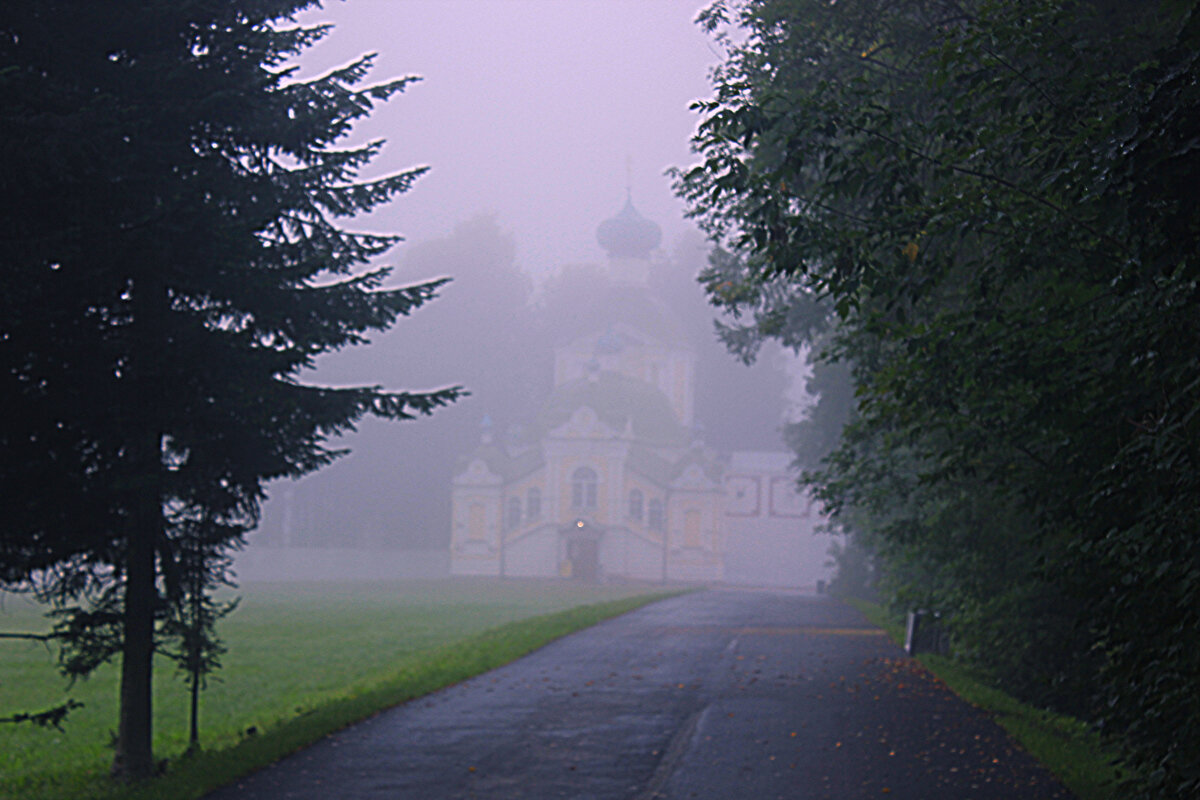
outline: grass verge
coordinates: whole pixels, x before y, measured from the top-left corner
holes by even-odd
[[[996,721],[1027,751],[1045,766],[1081,800],[1115,800],[1120,775],[1110,754],[1105,751],[1097,734],[1077,719],[1039,709],[1018,700],[989,684],[983,675],[946,656],[931,654],[917,654],[916,659],[964,700],[992,714]],[[896,644],[903,644],[904,631],[900,621],[878,604],[855,598],[846,598],[847,602],[858,610],[873,624],[883,629]]]
[[[24,777],[15,751],[0,754],[0,796],[58,800],[146,800],[161,798],[197,798],[337,730],[391,707],[508,663],[567,634],[679,592],[625,593],[617,597],[532,616],[533,602],[558,604],[578,603],[584,596],[556,596],[555,586],[484,586],[466,603],[446,598],[429,606],[414,605],[409,597],[376,606],[357,601],[343,609],[327,610],[325,617],[288,624],[297,611],[332,605],[324,593],[308,601],[290,596],[275,609],[286,614],[264,613],[250,632],[279,631],[266,654],[243,651],[246,662],[222,689],[232,692],[234,704],[246,706],[255,691],[266,691],[252,667],[261,667],[278,684],[278,669],[317,673],[321,687],[306,686],[304,696],[277,691],[266,706],[236,720],[208,726],[204,752],[172,759],[164,776],[137,785],[120,786],[107,779],[105,754],[86,751],[50,763],[44,755]],[[474,619],[447,633],[442,625],[437,638],[419,632],[402,653],[386,656],[386,665],[350,679],[343,663],[323,664],[312,649],[347,651],[360,661],[387,631],[351,631],[335,642],[332,635],[349,619],[367,614],[376,621],[387,612],[409,622],[424,617],[439,620],[469,616]],[[95,738],[88,727],[69,720],[64,733],[25,730],[36,736],[52,736],[64,746],[86,733]],[[281,667],[275,656],[293,639],[304,640]],[[183,751],[175,741],[156,745],[157,755],[173,756]],[[295,670],[295,663],[311,663],[314,669]],[[253,721],[254,735],[247,735],[247,723]],[[456,598],[464,592],[464,586],[455,586]]]

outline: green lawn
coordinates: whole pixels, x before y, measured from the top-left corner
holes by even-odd
[[[995,720],[1026,750],[1053,772],[1080,800],[1112,800],[1119,796],[1117,785],[1120,776],[1111,756],[1103,749],[1098,735],[1079,720],[1039,709],[1017,700],[992,685],[985,677],[951,658],[935,654],[919,654],[916,658],[960,697],[994,715]],[[865,615],[871,623],[883,628],[898,645],[903,643],[903,629],[900,622],[879,605],[851,598],[847,601]]]
[[[37,642],[0,640],[0,715],[49,707],[71,697],[86,704],[70,716],[62,731],[0,724],[0,797],[45,800],[145,796],[191,797],[375,711],[496,666],[566,633],[642,604],[657,587],[643,585],[585,586],[564,582],[461,580],[342,584],[263,584],[241,588],[242,605],[219,628],[229,648],[222,669],[203,696],[201,714],[202,756],[171,763],[166,780],[137,792],[116,792],[104,776],[111,758],[110,733],[116,726],[117,670],[111,666],[69,690],[55,671],[55,654]],[[185,685],[169,662],[157,664],[155,692],[155,748],[157,757],[176,759],[187,746],[187,697]],[[0,596],[0,631],[38,631],[47,627],[38,609],[22,597]]]

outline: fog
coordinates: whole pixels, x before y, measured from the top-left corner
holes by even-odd
[[[301,23],[332,22],[335,30],[301,60],[302,75],[316,75],[370,52],[378,53],[373,81],[413,74],[423,77],[356,128],[355,141],[388,140],[366,177],[427,165],[431,170],[404,196],[350,227],[405,236],[387,258],[396,285],[447,276],[453,279],[437,299],[370,343],[323,359],[308,382],[412,390],[462,384],[472,395],[426,419],[403,423],[369,421],[336,444],[353,451],[330,467],[301,480],[272,483],[262,522],[235,566],[242,580],[442,576],[447,574],[687,580],[809,585],[824,577],[828,538],[810,535],[820,521],[804,498],[787,496],[793,483],[779,427],[794,410],[799,359],[768,347],[752,368],[736,362],[715,339],[710,308],[694,278],[706,263],[708,246],[684,215],[664,170],[692,163],[689,140],[698,118],[688,105],[709,93],[707,74],[721,55],[693,22],[697,2],[597,2],[354,0],[306,14]],[[597,227],[622,215],[653,238],[637,254],[600,245]],[[644,406],[661,402],[673,406],[674,416],[647,422]],[[599,474],[590,485],[571,477],[591,468]],[[475,464],[486,467],[483,479],[467,478]],[[597,430],[579,433],[596,416]]]
[[[317,74],[367,53],[377,53],[375,80],[418,74],[423,80],[382,106],[356,129],[359,139],[385,138],[389,144],[371,167],[377,174],[427,164],[432,170],[407,194],[370,218],[371,228],[401,234],[413,243],[445,236],[456,223],[483,213],[497,213],[500,226],[513,235],[521,268],[540,279],[566,264],[599,261],[604,256],[591,234],[597,223],[620,208],[629,181],[640,212],[661,224],[667,244],[690,228],[662,170],[691,161],[688,141],[697,120],[688,105],[709,93],[708,72],[720,55],[692,20],[702,4],[688,0],[664,2],[637,0],[335,0],[300,19],[303,23],[332,22],[335,30],[303,58],[304,74]]]

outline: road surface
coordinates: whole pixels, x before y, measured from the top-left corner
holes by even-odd
[[[961,701],[850,608],[828,598],[785,592],[714,590],[672,598],[565,638],[512,664],[362,722],[210,796],[209,800],[282,800],[289,798],[421,800],[439,798],[517,798],[762,800],[885,798],[928,800],[1067,798],[1071,796],[983,713]]]

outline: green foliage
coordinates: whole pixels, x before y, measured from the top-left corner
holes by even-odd
[[[873,554],[854,536],[849,536],[844,541],[831,544],[828,553],[831,565],[835,568],[834,574],[827,588],[828,593],[836,597],[873,600],[877,595],[875,568]]]
[[[1103,0],[956,3],[939,0],[757,0],[714,5],[702,19],[714,29],[740,23],[745,39],[723,38],[729,50],[694,143],[704,163],[679,176],[679,190],[711,235],[742,255],[743,267],[713,295],[751,308],[773,302],[772,293],[825,297],[836,317],[824,358],[850,368],[857,406],[840,443],[810,479],[837,519],[877,553],[884,586],[900,601],[946,611],[960,655],[987,664],[1006,686],[1028,700],[1087,715],[1114,737],[1145,796],[1187,796],[1199,788],[1200,548],[1195,536],[1200,505],[1200,395],[1194,348],[1200,338],[1197,240],[1200,212],[1192,199],[1200,156],[1194,114],[1200,22],[1195,2],[1116,3]],[[760,335],[802,337],[806,330],[763,326]]]
[[[367,385],[339,388],[305,385],[300,378],[322,354],[360,343],[432,299],[444,280],[387,288],[388,269],[369,265],[398,239],[345,231],[339,222],[407,191],[422,169],[362,181],[357,176],[381,148],[380,141],[342,149],[338,144],[373,106],[406,88],[410,77],[357,89],[372,65],[368,56],[322,76],[302,80],[285,63],[329,32],[291,24],[309,0],[257,0],[185,5],[170,0],[100,4],[52,0],[12,0],[0,17],[0,166],[6,197],[0,212],[0,263],[4,263],[0,339],[0,378],[6,415],[0,430],[0,482],[16,501],[0,529],[0,579],[57,604],[67,672],[82,676],[120,651],[124,673],[117,770],[139,776],[151,771],[149,685],[156,630],[196,598],[195,588],[257,522],[267,480],[302,475],[332,462],[340,453],[326,444],[365,416],[409,420],[454,401],[458,389],[411,393]],[[199,540],[211,558],[190,559],[183,554]],[[177,630],[212,630],[199,622]]]

